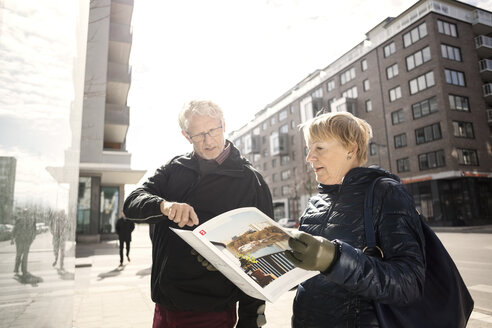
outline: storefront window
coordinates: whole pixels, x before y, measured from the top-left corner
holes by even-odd
[[[90,216],[91,194],[91,177],[80,177],[79,182],[78,198],[77,213],[77,234],[85,234],[89,233]]]
[[[101,187],[101,195],[100,226],[100,233],[115,233],[115,225],[118,218],[119,187]]]

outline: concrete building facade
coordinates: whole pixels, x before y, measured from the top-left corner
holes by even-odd
[[[14,222],[13,216],[14,202],[14,195],[15,185],[16,171],[17,161],[15,157],[9,156],[0,156],[0,224],[13,224]]]
[[[492,223],[492,139],[492,13],[458,1],[421,0],[395,18],[387,18],[368,32],[365,40],[323,69],[314,72],[256,114],[254,119],[238,130],[231,133],[230,138],[262,173],[269,183],[275,203],[275,215],[278,220],[283,217],[298,218],[304,208],[309,197],[316,192],[316,184],[310,168],[305,161],[305,143],[297,126],[321,112],[349,111],[365,120],[372,126],[374,135],[369,146],[369,157],[367,165],[378,165],[400,176],[414,197],[417,206],[433,225],[466,225]]]
[[[91,0],[88,31],[84,97],[80,153],[80,174],[77,219],[77,241],[93,241],[114,236],[116,219],[120,216],[124,194],[124,184],[136,184],[146,172],[131,169],[131,155],[126,149],[126,137],[129,125],[130,110],[126,103],[131,81],[131,69],[129,62],[132,40],[131,20],[133,11],[133,0]]]

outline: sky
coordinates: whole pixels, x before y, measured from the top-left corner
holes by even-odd
[[[254,115],[315,70],[322,69],[365,39],[365,33],[388,17],[397,15],[414,4],[415,0],[353,0],[337,1],[315,0],[196,0],[162,1],[135,0],[132,23],[133,41],[130,62],[132,69],[132,82],[128,99],[130,109],[130,126],[127,137],[127,150],[132,153],[132,168],[148,170],[146,176],[154,173],[155,169],[176,155],[190,151],[192,147],[181,134],[177,122],[177,114],[184,102],[197,98],[213,100],[224,109],[226,121],[226,133],[238,129],[252,119]],[[71,146],[70,109],[73,98],[73,69],[75,45],[76,1],[0,0],[0,156],[15,156],[17,160],[15,198],[50,203],[63,203],[67,193],[66,186],[59,185],[46,171],[46,166],[63,166],[66,149]],[[492,0],[465,0],[471,4],[492,11]],[[128,186],[128,191],[136,186]]]
[[[194,98],[211,99],[225,111],[226,133],[236,130],[254,118],[255,114],[314,71],[325,67],[365,39],[365,33],[390,16],[396,16],[414,4],[415,0],[353,0],[337,1],[315,0],[263,0],[241,1],[219,0],[145,1],[135,0],[133,16],[133,43],[130,61],[132,66],[132,82],[128,102],[131,107],[131,120],[127,140],[127,148],[132,154],[132,167],[149,170],[147,176],[174,156],[192,150],[191,146],[180,133],[177,122],[177,114],[183,103]],[[492,11],[492,0],[479,0],[466,2]]]

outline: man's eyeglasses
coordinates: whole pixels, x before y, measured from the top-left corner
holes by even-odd
[[[215,137],[219,136],[221,132],[222,126],[219,127],[211,129],[207,132],[200,133],[192,136],[188,135],[191,140],[196,143],[200,143],[204,141],[206,136],[207,135],[211,137]]]

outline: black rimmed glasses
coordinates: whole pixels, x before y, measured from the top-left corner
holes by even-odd
[[[211,129],[207,132],[203,132],[192,136],[188,135],[191,140],[196,143],[200,143],[204,141],[206,136],[207,135],[211,137],[215,137],[219,136],[221,132],[222,126],[219,126],[219,127]]]

